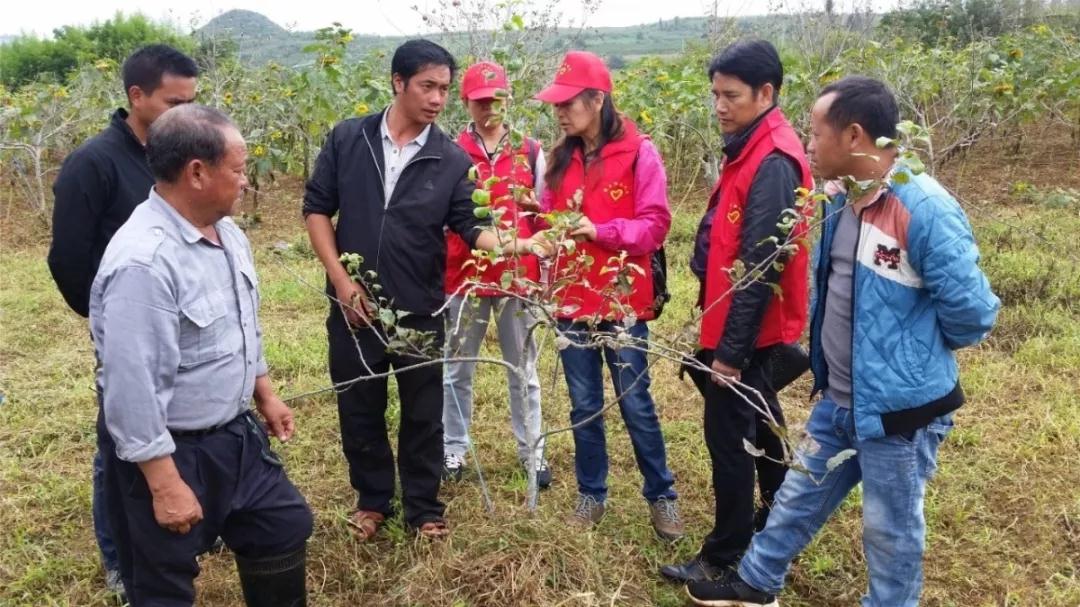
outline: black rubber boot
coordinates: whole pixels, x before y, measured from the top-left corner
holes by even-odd
[[[272,557],[253,559],[235,555],[239,575],[246,605],[250,607],[306,607],[306,580],[305,547],[291,553]]]

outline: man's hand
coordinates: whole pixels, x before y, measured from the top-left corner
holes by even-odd
[[[335,294],[341,305],[346,319],[351,326],[358,327],[366,327],[371,325],[371,305],[367,298],[363,288],[351,278],[347,278],[334,283]]]
[[[711,367],[713,373],[711,377],[713,381],[720,385],[725,386],[729,384],[723,378],[725,377],[735,381],[741,381],[741,370],[726,365],[718,360],[713,360]]]
[[[596,240],[597,235],[597,231],[595,226],[591,220],[586,216],[583,215],[578,222],[578,227],[573,230],[569,235],[573,237],[582,237],[590,241]]]
[[[291,410],[275,393],[274,394],[257,401],[256,409],[266,422],[270,433],[282,442],[286,442],[293,436],[295,429],[293,414]]]
[[[151,491],[155,519],[158,524],[172,532],[185,535],[204,518],[201,505],[192,490],[180,476],[171,455],[137,463]]]

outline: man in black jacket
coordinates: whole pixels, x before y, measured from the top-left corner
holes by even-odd
[[[337,394],[343,450],[349,465],[351,484],[360,496],[350,521],[361,542],[373,536],[390,513],[395,487],[394,461],[386,429],[387,379],[392,366],[397,377],[401,407],[398,463],[405,523],[424,537],[442,537],[448,533],[438,495],[443,457],[442,366],[421,351],[404,353],[388,344],[394,332],[417,331],[435,338],[428,345],[441,350],[444,321],[435,315],[444,303],[445,241],[444,226],[459,234],[473,249],[526,251],[533,244],[529,239],[503,243],[475,214],[471,197],[475,187],[468,174],[472,163],[466,154],[433,123],[446,104],[457,63],[444,48],[425,40],[409,40],[395,51],[392,61],[393,104],[381,112],[340,122],[328,136],[306,188],[303,211],[312,245],[327,271],[328,293],[336,298],[327,320],[330,376],[335,383],[354,382]],[[361,255],[360,274],[374,273],[369,292],[349,274],[339,257],[347,252]],[[399,317],[392,328],[380,316],[372,318],[372,302],[383,297]],[[336,230],[330,219],[337,215]]]
[[[67,157],[54,184],[53,238],[48,255],[48,266],[64,299],[75,312],[84,317],[88,316],[90,288],[107,244],[137,205],[146,200],[154,180],[147,162],[144,147],[150,125],[163,113],[172,107],[193,101],[195,97],[197,66],[190,57],[167,45],[152,45],[137,50],[123,63],[122,74],[129,110],[117,109],[103,131],[86,142]],[[93,514],[95,533],[102,557],[110,590],[122,591],[116,552],[104,507],[104,491],[101,456],[96,454],[93,467]]]

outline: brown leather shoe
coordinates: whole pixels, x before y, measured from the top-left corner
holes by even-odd
[[[442,539],[446,537],[451,533],[446,521],[440,519],[424,522],[418,527],[416,531],[419,536],[426,539],[435,540]]]
[[[386,517],[381,513],[372,511],[358,510],[352,514],[348,520],[351,532],[358,541],[365,542],[374,537],[384,521]]]

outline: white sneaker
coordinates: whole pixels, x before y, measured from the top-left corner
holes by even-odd
[[[452,481],[456,482],[461,480],[463,476],[463,471],[465,462],[463,457],[452,453],[447,453],[444,457],[444,461],[442,473],[442,481]]]

